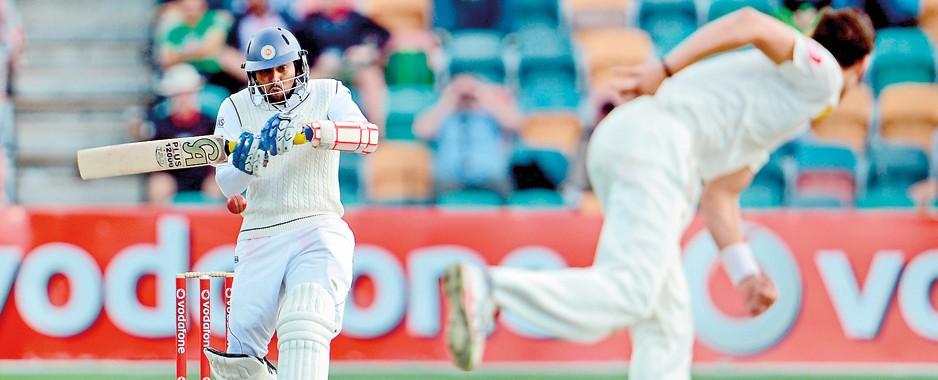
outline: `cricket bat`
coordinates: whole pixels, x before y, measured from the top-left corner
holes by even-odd
[[[80,176],[84,180],[117,176],[196,167],[224,163],[236,146],[237,142],[229,141],[218,135],[205,135],[171,139],[147,141],[85,149],[77,151],[77,162]],[[294,144],[303,144],[311,139],[312,129],[306,128],[304,132],[295,137]]]

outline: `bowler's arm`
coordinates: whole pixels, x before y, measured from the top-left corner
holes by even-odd
[[[736,49],[751,44],[761,51],[773,61],[778,64],[792,59],[795,40],[795,35],[791,27],[772,17],[750,8],[746,7],[715,20],[703,26],[672,50],[663,60],[672,73],[676,73],[682,69],[702,59],[711,55]]]
[[[720,258],[724,268],[736,287],[752,315],[759,315],[770,307],[778,297],[777,292],[771,280],[762,275],[743,237],[739,200],[740,195],[752,181],[755,173],[747,167],[737,171],[714,179],[705,184],[700,201],[700,213],[720,252]]]

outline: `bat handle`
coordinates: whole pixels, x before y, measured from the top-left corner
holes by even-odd
[[[303,133],[297,134],[293,141],[295,145],[301,145],[313,140],[314,133],[313,129],[307,126],[304,130]],[[224,149],[227,156],[233,152],[237,145],[237,142],[233,141],[226,141]]]

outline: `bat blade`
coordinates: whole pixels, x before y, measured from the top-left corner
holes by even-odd
[[[225,162],[232,145],[221,136],[209,135],[121,144],[80,150],[77,153],[77,161],[80,175],[83,180],[160,171],[203,166]]]

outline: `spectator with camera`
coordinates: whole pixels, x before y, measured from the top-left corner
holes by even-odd
[[[486,83],[471,75],[461,74],[454,77],[444,90],[440,99],[436,104],[416,117],[413,126],[415,135],[436,145],[434,160],[435,191],[438,195],[466,188],[480,188],[493,190],[507,198],[513,190],[509,168],[513,145],[513,138],[523,122],[523,116],[517,106],[514,95],[504,87]]]

